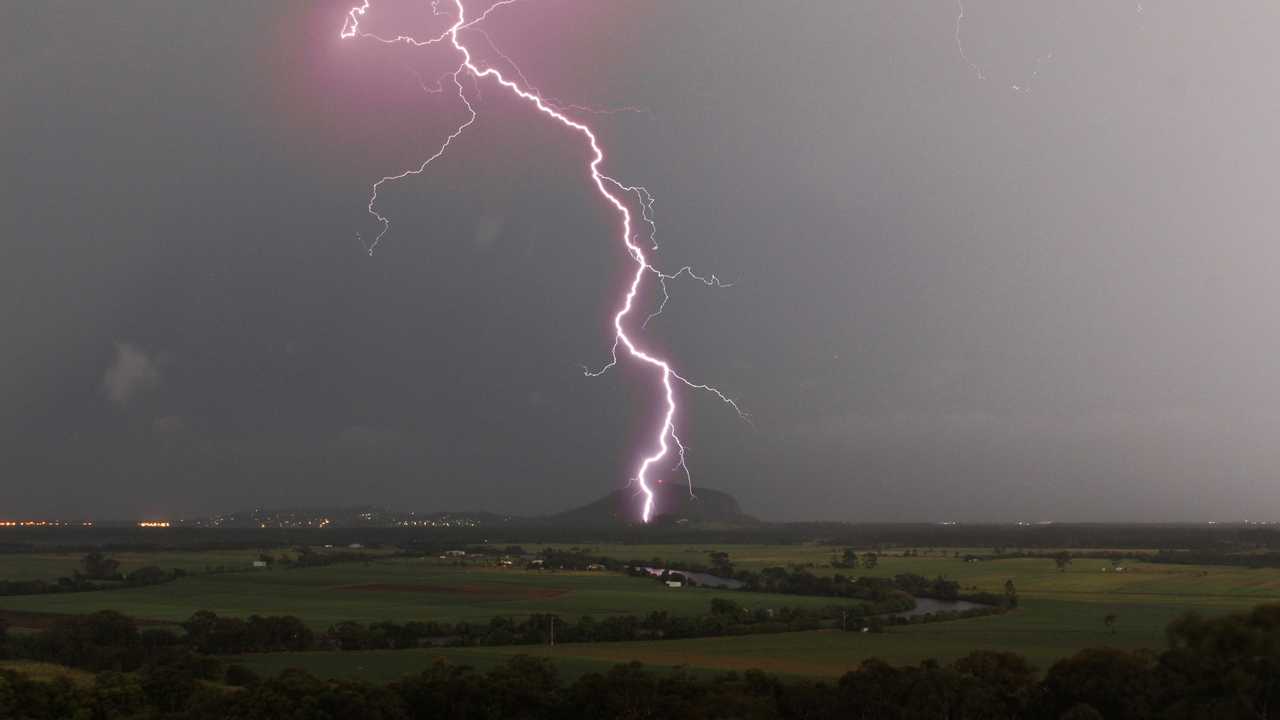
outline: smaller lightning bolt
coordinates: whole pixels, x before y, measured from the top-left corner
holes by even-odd
[[[964,0],[956,0],[958,12],[955,22],[954,38],[958,53],[963,61],[968,65],[978,80],[983,81],[988,79],[981,66],[971,59],[966,52],[962,38],[962,25],[966,14]],[[1015,83],[1009,83],[1009,89],[1018,94],[1030,94],[1032,84],[1039,76],[1042,66],[1052,61],[1054,53],[1050,52],[1045,55],[1038,57],[1034,64],[1030,78],[1025,84]]]
[[[521,68],[514,60],[501,50],[484,29],[479,27],[471,27],[471,31],[484,38],[492,54],[507,65],[521,85],[540,97],[549,105],[562,112],[571,111],[603,116],[631,113],[648,115],[653,118],[653,112],[647,107],[630,105],[615,107],[604,107],[566,102],[544,93],[530,81]]]
[[[962,25],[966,15],[964,0],[956,0],[957,12],[954,29],[954,38],[958,54],[974,74],[979,81],[988,79],[982,67],[969,57],[964,46],[962,35]],[[1054,53],[1050,52],[1039,57],[1035,60],[1029,80],[1025,83],[1011,83],[1008,88],[1018,94],[1031,94],[1031,87],[1039,77],[1043,66],[1053,61]],[[1144,6],[1141,0],[1136,0],[1134,10],[1138,16],[1144,16]],[[1140,23],[1140,29],[1145,28]]]
[[[365,249],[371,257],[379,244],[390,229],[390,220],[376,210],[376,205],[380,188],[385,184],[423,173],[434,161],[445,154],[449,147],[477,118],[477,113],[465,94],[459,76],[464,69],[461,67],[446,76],[451,78],[459,97],[468,112],[468,118],[452,132],[445,139],[436,151],[416,168],[393,175],[385,176],[374,183],[367,207],[367,212],[381,224],[382,228],[374,239]]]
[[[961,28],[965,15],[965,8],[962,0],[957,0],[958,13],[955,23],[955,40],[957,48],[961,58],[965,61],[974,72],[978,80],[986,80],[985,76],[981,68],[968,57],[964,49],[961,32]]]

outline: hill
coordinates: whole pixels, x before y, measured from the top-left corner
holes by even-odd
[[[760,520],[742,512],[738,501],[728,493],[706,488],[697,488],[692,496],[686,486],[679,484],[661,484],[654,487],[655,499],[655,511],[654,524],[661,525],[685,524],[738,526],[759,524]],[[547,517],[558,525],[576,527],[627,524],[637,522],[642,500],[632,488],[623,488],[615,491],[589,504]]]

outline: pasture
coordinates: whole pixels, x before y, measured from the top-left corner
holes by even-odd
[[[735,567],[757,571],[768,566],[807,566],[808,571],[821,575],[840,573],[851,576],[891,577],[900,573],[912,573],[930,578],[941,576],[960,582],[964,589],[1001,593],[1007,580],[1012,580],[1020,596],[1028,598],[1120,603],[1175,602],[1188,607],[1245,608],[1266,601],[1280,601],[1280,570],[1206,565],[1180,565],[1143,562],[1140,558],[1152,551],[1130,550],[1131,556],[1120,562],[1124,572],[1116,572],[1108,559],[1077,558],[1061,572],[1050,558],[1021,558],[969,563],[953,555],[990,553],[992,548],[938,549],[927,555],[903,557],[900,548],[880,553],[876,568],[831,568],[830,563],[841,548],[812,544],[778,545],[712,545],[700,546],[595,544],[579,548],[593,554],[638,561],[661,558],[676,566],[683,563],[708,564],[708,553],[713,550],[728,552]]]
[[[1107,559],[1077,559],[1061,572],[1052,560],[1033,558],[970,562],[955,558],[953,550],[914,557],[882,552],[877,568],[830,569],[831,547],[812,545],[632,546],[594,545],[583,549],[596,554],[634,560],[667,559],[705,565],[709,549],[727,551],[736,566],[754,569],[775,565],[813,565],[812,572],[883,576],[907,573],[956,579],[965,589],[1001,593],[1012,579],[1022,605],[1006,615],[891,628],[884,634],[827,631],[647,642],[456,648],[346,653],[322,652],[245,656],[241,662],[264,673],[298,665],[321,675],[388,680],[441,661],[486,668],[518,653],[552,657],[563,672],[574,675],[633,660],[664,668],[680,667],[696,672],[759,668],[787,675],[834,678],[872,656],[907,665],[931,658],[948,661],[982,648],[1021,652],[1041,668],[1084,647],[1162,648],[1166,623],[1190,608],[1212,615],[1280,600],[1280,570],[1161,564],[1125,559],[1119,573]],[[568,619],[666,611],[679,615],[705,614],[713,597],[729,597],[749,608],[822,607],[841,604],[838,599],[749,593],[701,588],[670,589],[655,581],[607,572],[570,572],[497,567],[488,562],[396,558],[306,568],[199,574],[161,585],[109,591],[0,598],[0,612],[84,613],[109,608],[150,622],[179,623],[200,609],[224,615],[296,615],[317,630],[341,621],[421,620],[486,622],[496,616],[519,618],[534,613],[554,613]],[[196,553],[121,554],[122,563],[193,568],[252,561],[253,551],[224,554]],[[4,556],[0,566],[33,570],[50,558],[74,567],[75,555]],[[1117,617],[1113,627],[1103,623],[1108,614]]]
[[[120,562],[120,572],[124,574],[145,566],[157,566],[166,570],[181,569],[190,573],[201,573],[220,568],[231,570],[249,569],[259,556],[259,550],[217,550],[206,551],[110,552],[110,556]],[[39,552],[35,553],[0,553],[0,579],[14,581],[41,580],[54,581],[61,577],[68,577],[78,570],[82,570],[81,563],[84,552]],[[270,554],[276,557],[283,555],[292,557],[295,553],[274,549]]]
[[[238,661],[264,674],[298,666],[320,676],[389,681],[424,668],[437,661],[486,669],[522,653],[554,660],[562,673],[573,676],[636,660],[658,668],[678,668],[701,673],[757,668],[782,675],[833,678],[857,667],[865,659],[875,657],[900,665],[916,664],[928,658],[948,662],[978,649],[1007,650],[1025,655],[1042,671],[1056,660],[1086,647],[1108,646],[1124,648],[1161,647],[1165,625],[1184,610],[1178,603],[1141,605],[1036,600],[1009,614],[930,624],[893,627],[883,634],[823,631],[662,641],[463,648],[433,648],[404,651],[289,653],[243,656]],[[1113,632],[1102,620],[1112,612],[1118,616]]]
[[[686,615],[705,614],[712,598],[730,595],[747,607],[825,607],[836,603],[829,598],[743,593],[700,588],[671,589],[653,580],[606,572],[560,572],[450,564],[432,560],[395,559],[298,569],[276,569],[194,576],[163,585],[98,592],[6,597],[0,599],[0,610],[57,613],[84,613],[109,608],[144,620],[180,622],[202,608],[223,615],[295,615],[319,630],[346,619],[364,622],[421,620],[486,622],[494,616],[522,617],[535,613],[557,613],[566,617],[644,614],[657,610]]]

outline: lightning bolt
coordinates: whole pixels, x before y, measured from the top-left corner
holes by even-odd
[[[962,26],[966,17],[965,0],[955,0],[957,11],[954,26],[954,41],[959,56],[973,74],[977,80],[982,81],[988,80],[988,76],[981,66],[968,55],[962,37]],[[1009,89],[1018,94],[1026,95],[1032,93],[1032,87],[1039,78],[1042,67],[1054,60],[1054,52],[1051,51],[1035,59],[1029,79],[1024,83],[1013,82],[1008,85]],[[1141,0],[1136,0],[1134,10],[1139,19],[1139,29],[1146,28],[1141,23],[1141,18],[1144,14],[1144,6]]]
[[[965,8],[962,0],[956,0],[958,12],[955,22],[955,42],[961,59],[966,62],[975,75],[978,80],[985,80],[986,78],[980,66],[971,60],[966,54],[962,39],[962,26],[965,15]]]
[[[646,240],[650,250],[657,250],[653,197],[645,187],[626,185],[601,172],[606,156],[592,128],[566,114],[571,108],[587,112],[612,112],[561,104],[544,97],[512,61],[494,47],[495,54],[511,68],[511,78],[495,67],[478,66],[469,47],[461,41],[460,33],[475,27],[500,8],[512,4],[518,0],[496,0],[474,19],[468,19],[463,0],[449,0],[454,12],[441,10],[442,0],[430,3],[433,15],[454,15],[452,24],[440,34],[424,39],[402,35],[383,37],[362,31],[359,22],[369,14],[372,0],[349,10],[339,38],[366,38],[389,44],[403,43],[418,47],[447,43],[459,54],[460,62],[453,71],[443,76],[436,89],[423,86],[430,93],[444,87],[444,78],[449,78],[469,117],[444,139],[438,149],[419,166],[374,182],[366,209],[382,228],[366,249],[371,255],[390,229],[390,220],[376,210],[379,190],[383,185],[425,172],[475,121],[478,113],[466,94],[462,80],[465,74],[477,83],[485,78],[528,103],[549,119],[580,135],[592,151],[587,173],[602,199],[615,209],[620,222],[620,238],[636,267],[613,318],[614,338],[609,362],[597,370],[583,369],[588,378],[599,376],[618,364],[620,348],[636,362],[651,369],[659,382],[664,412],[652,436],[653,447],[637,466],[633,480],[644,498],[640,517],[648,523],[654,511],[653,469],[674,454],[674,469],[682,469],[692,489],[692,477],[686,462],[686,446],[677,433],[677,385],[711,394],[733,409],[744,420],[749,419],[737,402],[715,387],[687,379],[675,369],[670,361],[648,350],[628,332],[627,321],[634,311],[645,277],[654,277],[662,291],[660,306],[643,321],[642,328],[663,312],[669,299],[666,282],[686,275],[709,286],[728,287],[714,275],[701,276],[687,266],[675,272],[664,272],[653,265],[634,235],[634,215],[623,198],[635,197],[640,209],[640,220],[648,229]],[[491,47],[492,42],[482,30],[478,32]]]
[[[968,66],[975,76],[977,80],[984,81],[988,78],[982,67],[969,57],[965,49],[962,37],[962,25],[966,15],[964,0],[956,0],[957,12],[954,28],[954,37],[957,50],[960,57]],[[1039,77],[1042,65],[1053,61],[1054,52],[1049,52],[1035,60],[1029,80],[1022,84],[1014,82],[1008,85],[1009,89],[1016,93],[1025,95],[1031,93],[1031,86]],[[1140,2],[1137,11],[1142,12]]]

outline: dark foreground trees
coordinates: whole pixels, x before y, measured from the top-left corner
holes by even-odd
[[[172,635],[166,640],[140,632],[119,616],[101,614],[42,635],[38,644],[59,660],[103,669],[90,685],[36,682],[10,671],[0,671],[0,718],[20,720],[135,718],[247,719],[442,720],[494,719],[531,720],[603,720],[621,718],[788,720],[839,718],[858,720],[973,719],[1083,720],[1095,718],[1280,719],[1280,604],[1211,620],[1190,614],[1169,626],[1170,649],[1160,654],[1105,648],[1088,649],[1053,664],[1041,678],[1022,656],[982,650],[945,665],[930,660],[913,667],[895,667],[873,659],[835,681],[785,681],[755,670],[710,678],[669,671],[650,671],[633,662],[566,682],[549,660],[518,656],[487,672],[437,663],[390,685],[320,679],[295,669],[266,680],[238,665],[225,668],[213,658],[196,653]],[[9,638],[9,648],[35,641]]]

